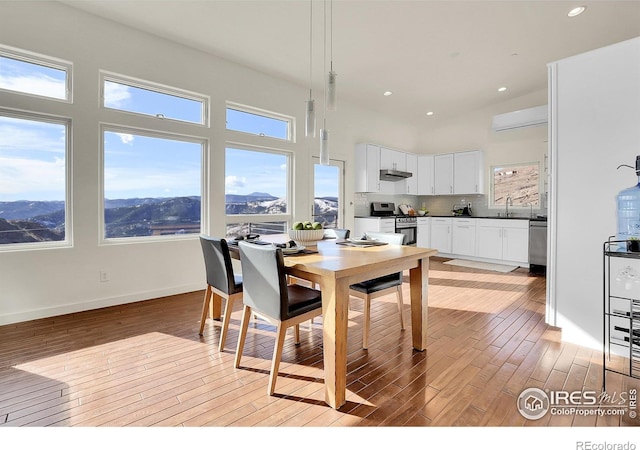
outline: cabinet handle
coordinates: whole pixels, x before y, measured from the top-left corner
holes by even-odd
[[[431,191],[433,195],[434,193],[434,187],[432,185]]]
[[[453,189],[451,185],[450,188],[450,193],[453,193]]]

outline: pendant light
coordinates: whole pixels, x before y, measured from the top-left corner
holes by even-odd
[[[320,131],[320,165],[329,165],[329,131],[326,127],[326,122],[327,98],[328,90],[325,84],[324,101],[323,128]],[[326,72],[326,0],[323,1],[324,8],[324,35],[323,72]]]
[[[331,111],[335,111],[337,107],[336,88],[336,82],[337,74],[333,70],[333,0],[331,0],[330,5],[330,70],[328,74],[327,81],[327,109]]]
[[[312,59],[313,15],[313,7],[312,0],[309,1],[310,7],[310,22],[309,29],[310,33],[309,44],[309,69],[309,98],[306,102],[305,121],[305,137],[311,137],[315,138],[316,134],[316,125],[315,102],[312,93]]]

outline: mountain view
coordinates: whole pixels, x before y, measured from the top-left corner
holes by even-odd
[[[191,197],[112,199],[105,200],[105,224],[106,238],[115,238],[141,236],[200,233],[200,219],[201,203],[199,195]],[[52,241],[60,241],[65,239],[65,206],[63,201],[15,201],[11,202],[0,202],[0,244]],[[226,214],[277,214],[286,212],[287,202],[285,198],[278,198],[267,193],[256,192],[246,195],[226,194]],[[334,197],[315,198],[313,220],[323,223],[323,227],[336,227],[338,202]],[[271,224],[255,224],[250,231],[254,233],[284,232],[285,223],[275,222]],[[249,232],[250,224],[234,224],[227,229],[228,236]]]

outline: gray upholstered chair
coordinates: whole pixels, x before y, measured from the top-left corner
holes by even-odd
[[[326,230],[325,228],[324,236],[328,238],[346,239],[350,237],[350,230],[348,229],[332,228],[327,228]]]
[[[350,295],[360,298],[364,300],[363,314],[364,318],[363,331],[363,348],[367,349],[368,345],[370,326],[370,315],[371,299],[394,292],[396,293],[401,329],[404,330],[402,280],[402,272],[392,274],[359,283],[350,286]],[[372,239],[377,239],[390,245],[404,245],[406,235],[399,233],[382,233],[366,232],[367,236]]]
[[[225,312],[222,321],[222,329],[219,344],[219,350],[223,352],[234,302],[238,299],[241,299],[243,294],[243,280],[242,276],[234,274],[228,245],[225,239],[218,239],[206,236],[200,236],[200,240],[205,262],[207,285],[204,300],[199,334],[202,335],[208,313],[211,300],[214,295],[218,295],[226,300]]]
[[[268,389],[268,394],[273,396],[286,332],[289,327],[296,326],[295,332],[296,344],[299,344],[299,330],[298,325],[302,322],[322,314],[322,303],[320,291],[296,284],[288,285],[286,276],[282,249],[276,247],[239,242],[244,291],[243,298],[244,307],[235,360],[235,368],[239,368],[249,322],[253,313],[258,313],[258,315],[277,327],[277,334],[273,354]]]

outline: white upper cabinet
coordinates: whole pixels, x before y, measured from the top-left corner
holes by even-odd
[[[419,155],[417,158],[417,175],[414,171],[414,178],[416,178],[417,184],[417,191],[418,195],[435,195],[434,184],[434,155]]]
[[[484,194],[484,172],[483,153],[480,151],[471,151],[467,152],[453,153],[453,170],[454,174],[453,181],[453,193],[457,195],[464,194]]]
[[[380,150],[380,169],[390,169],[404,171],[406,170],[406,153],[381,147]]]
[[[406,165],[406,171],[412,173],[412,176],[404,180],[404,183],[400,182],[399,184],[404,184],[405,186],[404,193],[412,195],[417,195],[420,193],[418,188],[419,178],[419,173],[418,156],[414,154],[405,153]]]
[[[380,147],[372,144],[357,144],[355,150],[355,156],[354,160],[355,170],[355,192],[380,192],[380,182],[379,178],[380,166]]]
[[[453,161],[454,163],[453,154],[434,155],[434,190],[436,195],[449,195],[453,194],[453,180],[454,168]]]

